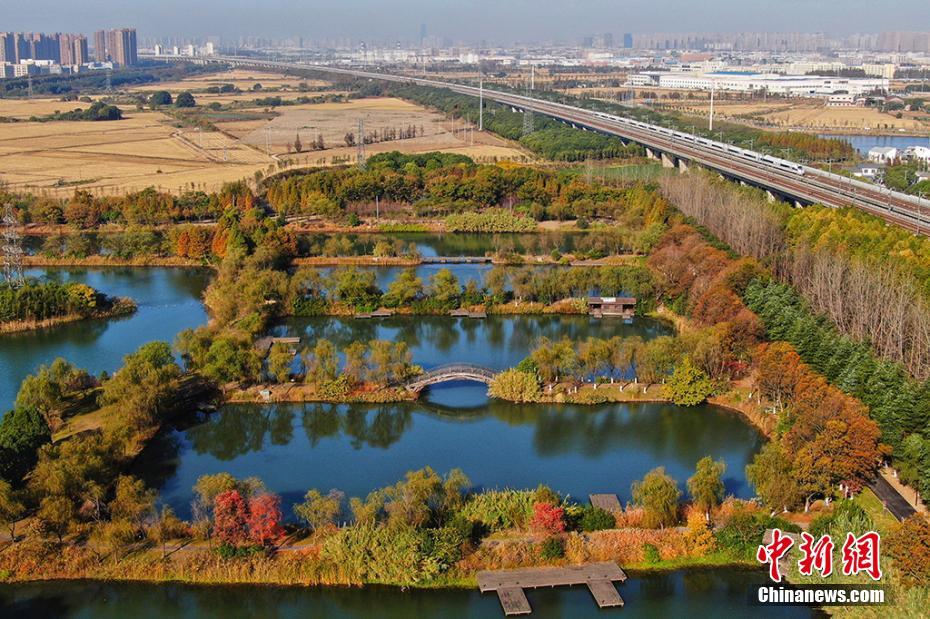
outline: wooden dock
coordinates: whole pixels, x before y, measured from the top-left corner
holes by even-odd
[[[471,311],[467,309],[458,309],[450,311],[449,316],[454,317],[463,318],[482,319],[487,318],[487,313],[483,310],[475,311]]]
[[[497,593],[504,612],[506,616],[530,614],[531,608],[523,590],[527,588],[586,585],[600,608],[623,606],[624,603],[613,582],[623,582],[628,578],[623,570],[613,562],[604,562],[576,566],[556,567],[525,568],[502,570],[485,570],[477,574],[479,590],[483,593],[492,591]]]
[[[382,308],[372,312],[362,312],[354,314],[354,318],[361,319],[384,318],[391,317],[395,314],[394,310]]]
[[[421,258],[421,264],[492,264],[492,258],[484,256],[428,256]]]
[[[593,507],[599,508],[609,512],[622,512],[622,507],[616,494],[591,494],[589,497],[590,502]]]
[[[296,347],[300,342],[300,337],[272,337],[268,336],[257,339],[254,345],[257,350],[263,354],[267,354],[273,345],[279,343],[292,345]]]

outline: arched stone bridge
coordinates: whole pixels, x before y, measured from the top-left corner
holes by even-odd
[[[440,366],[413,378],[404,385],[409,392],[418,392],[428,386],[456,380],[469,380],[489,384],[496,376],[497,372],[478,365],[457,363]]]

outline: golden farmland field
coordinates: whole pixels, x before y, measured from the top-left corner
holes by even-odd
[[[65,102],[58,99],[0,100],[0,115],[18,119],[22,122],[0,123],[0,179],[16,190],[66,195],[78,188],[104,194],[139,190],[152,186],[174,193],[194,187],[209,191],[219,188],[223,183],[253,176],[256,171],[265,171],[285,158],[301,165],[327,165],[337,161],[355,160],[356,149],[345,145],[345,133],[357,130],[358,118],[364,118],[368,130],[417,126],[418,137],[366,145],[368,155],[383,151],[422,152],[438,150],[463,153],[484,160],[526,160],[527,154],[510,143],[487,133],[465,132],[460,121],[453,135],[451,125],[442,115],[397,99],[386,98],[265,108],[251,105],[256,97],[277,96],[284,98],[338,94],[327,90],[312,91],[323,83],[243,71],[233,71],[199,76],[179,82],[147,85],[130,93],[165,89],[175,95],[186,89],[194,93],[199,104],[243,102],[230,113],[203,112],[218,130],[202,131],[186,127],[163,111],[135,109],[134,105],[117,103],[124,111],[124,120],[107,122],[58,121],[29,123],[28,118],[87,107],[89,103]],[[202,92],[210,86],[231,83],[249,89],[258,79],[263,90],[213,95]],[[327,148],[297,155],[287,152],[299,132],[306,150],[320,133]],[[295,91],[299,82],[306,82],[309,91]],[[266,153],[266,134],[271,138],[271,151]],[[286,86],[295,90],[275,90]]]
[[[737,121],[760,122],[777,129],[826,130],[845,132],[878,131],[898,131],[921,132],[930,130],[930,124],[909,113],[903,113],[900,119],[894,114],[882,112],[873,107],[830,107],[818,102],[755,101],[749,102],[718,103],[715,108],[715,116],[720,119]],[[709,102],[683,102],[675,107],[683,112],[705,116],[709,115]]]

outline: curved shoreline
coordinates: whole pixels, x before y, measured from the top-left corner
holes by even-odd
[[[12,334],[45,329],[65,324],[86,320],[105,319],[132,314],[138,310],[136,303],[130,298],[121,297],[113,300],[113,306],[106,310],[96,311],[89,315],[75,314],[69,314],[37,321],[13,321],[0,323],[0,334]]]

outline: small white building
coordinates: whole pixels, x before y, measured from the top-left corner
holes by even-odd
[[[869,161],[880,163],[890,163],[898,159],[899,155],[898,149],[894,147],[875,147],[869,150],[868,157]]]
[[[904,149],[902,156],[903,158],[925,162],[930,162],[930,148],[923,146],[910,146]]]
[[[883,166],[875,163],[862,163],[852,170],[852,172],[855,177],[864,178],[869,180],[873,180],[879,177],[883,172]]]

